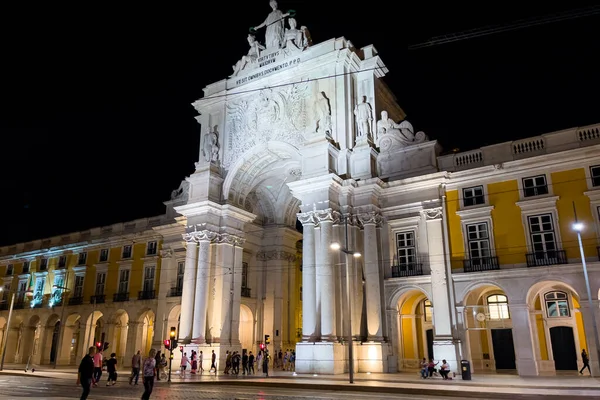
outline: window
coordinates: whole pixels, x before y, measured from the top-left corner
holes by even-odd
[[[157,242],[155,241],[149,241],[147,245],[147,255],[156,255],[157,253]]]
[[[58,266],[58,268],[65,268],[67,263],[67,259],[66,255],[63,255],[59,257]]]
[[[185,262],[178,262],[177,272],[176,291],[180,293],[182,291],[183,287],[183,283],[185,267]]]
[[[132,246],[130,245],[124,245],[122,251],[122,258],[125,259],[131,258],[132,254]]]
[[[146,266],[145,269],[144,274],[143,291],[145,292],[149,292],[153,290],[154,290],[155,267],[156,266]]]
[[[109,253],[109,249],[101,249],[100,251],[99,258],[99,262],[107,262],[108,260]]]
[[[8,264],[6,270],[6,275],[8,276],[12,276],[14,271],[14,267],[13,264]]]
[[[29,273],[30,267],[30,263],[29,261],[25,261],[23,264],[22,271],[23,274],[25,274]]]
[[[82,275],[76,275],[75,278],[75,282],[74,286],[73,295],[75,298],[79,298],[83,297],[84,281],[84,276]]]
[[[78,263],[78,265],[85,265],[87,261],[87,252],[84,252],[79,254]]]
[[[557,248],[552,218],[551,214],[543,214],[545,215],[531,216],[528,217],[529,229],[531,240],[533,253],[542,257],[547,253],[548,257],[556,257],[555,252]]]
[[[128,293],[129,283],[130,270],[128,269],[122,269],[119,274],[119,278],[118,293]]]
[[[463,202],[465,207],[476,205],[485,204],[485,200],[484,195],[483,186],[477,186],[463,189]]]
[[[416,261],[416,256],[415,235],[414,231],[408,231],[404,232],[399,232],[396,234],[397,248],[397,262],[399,266],[404,266],[414,264]]]
[[[491,256],[490,248],[490,243],[488,225],[486,222],[478,223],[466,225],[469,256],[471,260],[480,261],[484,258]]]
[[[424,320],[428,322],[432,322],[432,316],[433,312],[432,305],[430,300],[427,299],[423,301],[423,308]]]
[[[570,312],[567,293],[562,292],[551,292],[544,295],[546,305],[548,317],[570,317]]]
[[[541,175],[539,176],[523,178],[523,189],[524,197],[529,197],[543,195],[548,194],[548,187],[545,175]]]
[[[507,297],[504,295],[492,295],[487,297],[487,301],[489,312],[489,316],[490,320],[496,320],[509,319],[510,317]]]
[[[16,296],[16,302],[22,304],[24,301],[26,292],[28,285],[29,279],[19,280],[18,288]]]
[[[95,295],[99,296],[104,295],[105,290],[106,272],[98,272],[96,278],[96,282]]]
[[[598,165],[590,167],[590,173],[592,184],[595,187],[600,186],[600,165]]]
[[[40,271],[44,271],[47,270],[48,260],[47,258],[42,258],[40,261]]]
[[[241,287],[243,288],[247,288],[248,286],[248,263],[244,262],[242,264],[242,272]]]

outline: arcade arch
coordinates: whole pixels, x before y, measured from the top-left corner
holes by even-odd
[[[253,314],[250,308],[246,304],[241,304],[240,307],[239,339],[240,340],[242,349],[246,349],[249,351],[253,351],[253,343],[255,342],[254,335],[254,323]]]
[[[397,304],[398,319],[397,321],[399,365],[401,369],[418,369],[422,358],[430,359],[435,357],[433,353],[433,339],[434,335],[433,316],[433,305],[425,292],[419,289],[410,289],[399,297]]]

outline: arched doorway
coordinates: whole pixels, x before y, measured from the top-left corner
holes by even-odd
[[[509,307],[509,299],[503,290],[496,285],[486,284],[470,290],[464,300],[465,307],[464,314],[473,371],[481,372],[492,371],[516,371],[516,358],[512,330],[512,322]]]
[[[252,312],[248,306],[241,304],[240,307],[240,315],[239,334],[239,338],[241,343],[242,349],[245,349],[249,351],[253,351],[254,335],[254,324]]]
[[[418,369],[423,358],[429,359],[435,358],[433,346],[433,305],[424,292],[416,289],[412,289],[402,295],[397,303],[398,317],[399,361],[399,365],[400,369]]]
[[[580,355],[582,349],[587,349],[583,317],[580,311],[580,301],[578,293],[571,287],[563,282],[553,281],[539,282],[531,288],[527,297],[528,304],[535,321],[532,327],[532,332],[535,349],[539,362],[541,371],[575,371],[583,365]]]

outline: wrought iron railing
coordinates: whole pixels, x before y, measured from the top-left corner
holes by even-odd
[[[155,299],[156,297],[156,291],[154,290],[146,290],[144,291],[140,291],[138,294],[138,300],[148,300]]]
[[[90,303],[101,304],[105,303],[106,299],[106,295],[102,294],[103,295],[95,295],[90,297]]]
[[[169,292],[168,295],[168,297],[181,297],[182,295],[182,288],[176,287],[172,287]]]
[[[550,251],[540,251],[526,254],[527,267],[547,266],[554,265],[567,264],[568,260],[566,256],[566,250],[554,250]]]
[[[129,301],[129,293],[127,292],[117,292],[119,293],[114,293],[113,298],[113,302],[122,302]]]
[[[392,277],[397,278],[395,277],[399,277],[418,276],[423,275],[422,263],[416,262],[412,263],[406,263],[392,266]]]
[[[500,269],[497,256],[490,256],[486,257],[471,258],[463,260],[464,272],[479,272],[496,270]]]
[[[83,296],[72,296],[74,297],[70,297],[68,301],[68,305],[72,306],[75,305],[79,305],[83,304],[83,300],[84,300]]]

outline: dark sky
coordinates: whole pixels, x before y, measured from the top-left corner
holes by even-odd
[[[5,9],[2,13],[2,75],[0,120],[2,184],[1,188],[0,245],[14,243],[162,213],[171,191],[191,172],[198,156],[199,130],[191,103],[202,96],[202,88],[231,74],[231,67],[247,50],[247,29],[262,22],[270,10],[267,0],[249,0],[242,2],[190,2],[190,6],[142,3],[137,7],[103,3],[63,8],[55,2],[45,8]],[[598,70],[600,19],[597,15],[416,50],[406,48],[434,36],[589,6],[595,2],[565,2],[561,5],[511,6],[504,2],[479,2],[480,6],[457,6],[455,2],[416,2],[420,6],[409,6],[402,2],[367,2],[355,8],[349,1],[279,1],[281,10],[296,9],[298,24],[307,26],[315,43],[344,35],[358,47],[374,44],[391,73],[385,78],[415,127],[441,142],[445,149],[467,149],[561,129],[600,122],[598,112],[600,85]]]

